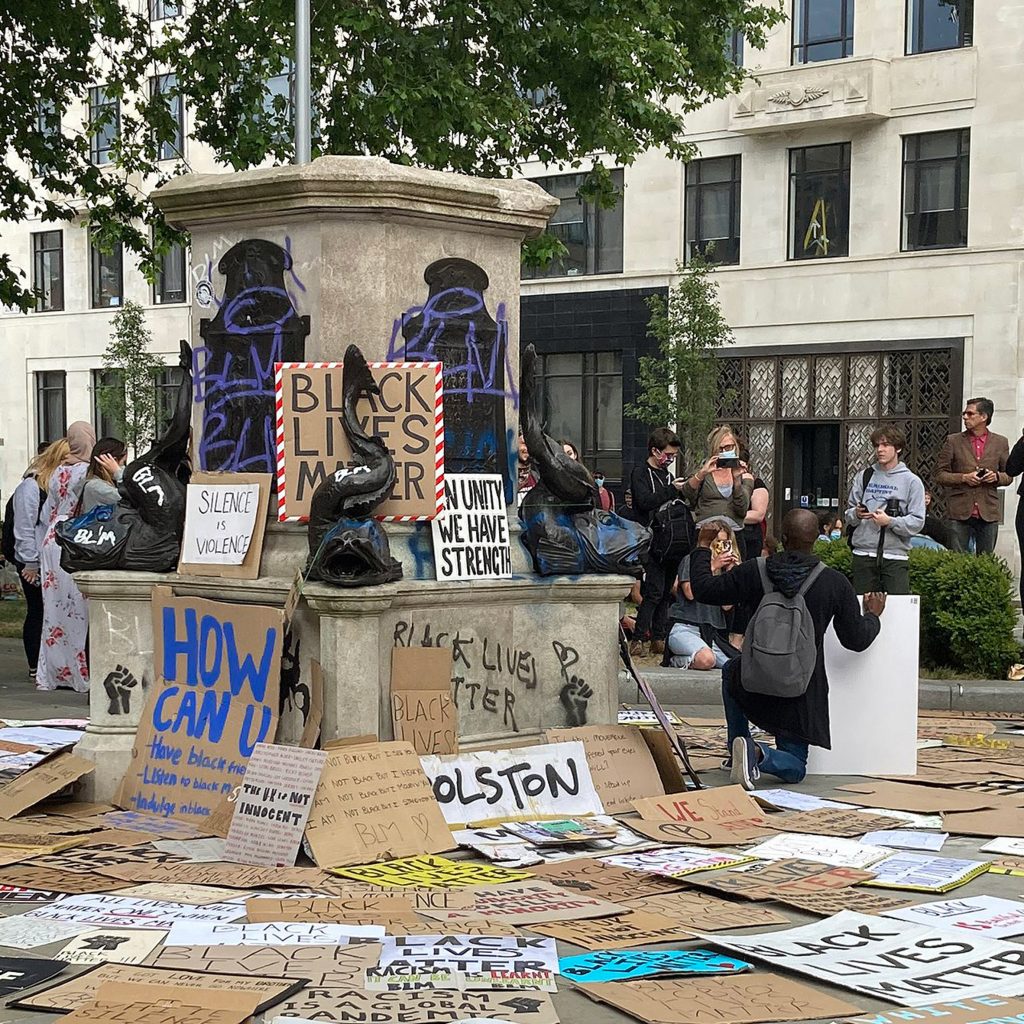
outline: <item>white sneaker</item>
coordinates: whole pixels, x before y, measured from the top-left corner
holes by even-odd
[[[748,737],[737,737],[733,740],[732,749],[732,765],[730,776],[732,782],[741,786],[745,791],[754,791],[756,782],[760,777],[760,772],[758,767],[759,753],[757,746],[753,740]]]

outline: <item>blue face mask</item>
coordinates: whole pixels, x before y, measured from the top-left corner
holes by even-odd
[[[831,530],[830,537],[833,541],[834,540],[840,539],[842,535],[842,531],[837,529]]]
[[[595,476],[595,482],[596,486],[600,488],[604,486],[604,478],[600,476]]]

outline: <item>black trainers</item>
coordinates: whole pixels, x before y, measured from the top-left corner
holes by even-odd
[[[745,791],[751,791],[755,789],[755,782],[761,777],[758,765],[760,759],[758,747],[754,741],[748,737],[737,737],[733,740],[732,749],[732,765],[730,775],[731,782],[740,785]]]

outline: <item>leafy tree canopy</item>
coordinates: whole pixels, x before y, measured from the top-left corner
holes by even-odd
[[[565,167],[587,166],[598,155],[580,193],[607,206],[617,198],[605,167],[627,165],[648,148],[663,148],[672,158],[692,155],[682,136],[686,113],[739,87],[744,75],[727,57],[723,42],[738,29],[751,47],[763,46],[765,31],[782,19],[782,0],[556,0],[540,5],[517,0],[354,0],[312,0],[313,153],[380,155],[396,162],[491,176],[510,176],[530,158]],[[185,99],[191,135],[210,146],[219,161],[235,170],[292,158],[292,137],[286,91],[270,87],[271,79],[288,73],[293,46],[294,0],[189,0],[182,15],[150,23],[147,0],[106,0],[33,0],[5,6],[0,65],[0,120],[9,156],[0,170],[0,199],[6,220],[86,221],[101,247],[122,241],[152,277],[155,255],[179,239],[147,200],[147,189],[188,168],[184,162],[158,162],[160,146],[174,140],[175,122],[170,110],[175,91]],[[120,123],[110,167],[96,167],[89,160],[89,138],[114,120],[109,106],[90,121],[87,90],[100,84],[120,103]],[[0,253],[0,301],[30,308],[34,298],[10,253]],[[153,95],[148,79],[163,71],[176,74],[176,90]]]

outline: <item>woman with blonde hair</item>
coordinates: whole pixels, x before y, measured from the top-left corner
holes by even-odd
[[[85,650],[88,631],[87,603],[71,576],[60,567],[60,548],[55,535],[56,524],[73,515],[96,440],[92,425],[78,420],[68,428],[65,455],[47,478],[47,498],[40,513],[37,533],[44,614],[36,685],[39,690],[69,688],[83,693],[89,689],[89,674]]]
[[[732,529],[741,529],[750,507],[754,478],[740,458],[738,441],[732,428],[726,424],[715,428],[708,436],[708,458],[702,466],[682,484],[681,493],[693,511],[694,517],[698,522],[711,518],[728,519]]]

